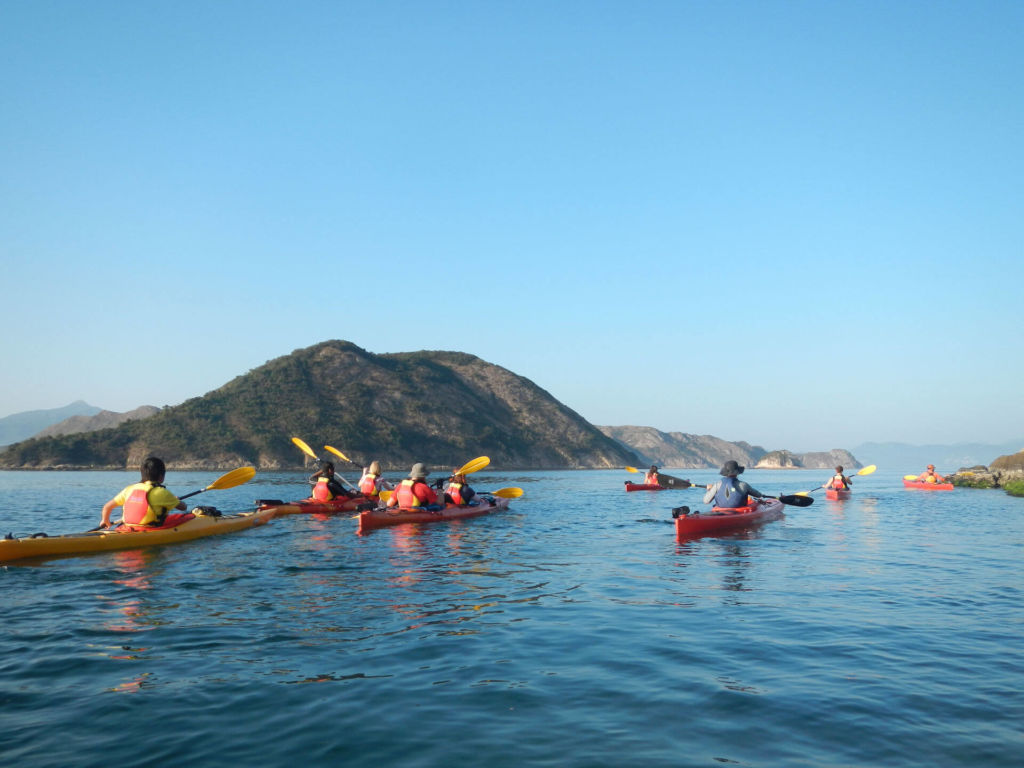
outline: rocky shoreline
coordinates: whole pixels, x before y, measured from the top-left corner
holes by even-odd
[[[1024,496],[1024,450],[1014,455],[999,457],[988,466],[980,465],[961,469],[946,478],[957,487],[991,489],[997,488],[1006,490],[1010,495],[1019,496]]]

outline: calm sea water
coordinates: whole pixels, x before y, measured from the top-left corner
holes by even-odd
[[[678,543],[669,508],[699,502],[699,492],[624,493],[625,472],[478,473],[476,488],[520,486],[527,492],[505,513],[456,523],[386,529],[359,537],[351,517],[291,516],[243,533],[168,547],[0,567],[0,765],[25,766],[581,766],[940,766],[1020,767],[1024,758],[1024,502],[997,491],[964,490],[942,493],[903,490],[899,478],[909,467],[857,479],[855,497],[842,503],[819,500],[755,531]],[[134,473],[0,473],[0,533],[75,532],[97,524],[102,503],[135,478]],[[307,491],[300,474],[260,474],[248,485],[191,499],[226,510],[243,509],[255,498],[299,499]],[[828,472],[750,472],[744,477],[766,493],[805,491],[823,481]],[[169,487],[180,494],[209,484],[219,473],[171,473]],[[717,478],[713,471],[676,472],[698,482]]]

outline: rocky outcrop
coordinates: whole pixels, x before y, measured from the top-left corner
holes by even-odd
[[[755,468],[760,469],[826,469],[831,470],[840,465],[846,470],[860,469],[862,466],[850,452],[840,449],[834,449],[826,452],[813,452],[801,454],[796,454],[785,450],[773,451],[761,457]]]
[[[1015,454],[997,457],[989,466],[980,465],[958,469],[956,473],[947,476],[947,480],[958,487],[975,488],[1006,488],[1010,485],[1018,485],[1024,482],[1024,450]]]
[[[146,418],[160,412],[159,407],[145,405],[128,412],[121,413],[103,410],[93,416],[76,415],[48,427],[37,434],[36,438],[84,433],[114,427],[129,420]]]

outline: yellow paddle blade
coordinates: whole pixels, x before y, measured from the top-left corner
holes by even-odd
[[[856,473],[859,476],[869,475],[873,473],[877,470],[877,465],[870,465],[863,468]]]
[[[349,463],[356,464],[339,450],[329,445],[325,445],[324,448],[344,461]]]
[[[625,469],[628,472],[634,473],[638,473],[642,470],[640,470],[634,467],[628,466],[626,466]]]
[[[522,488],[516,487],[509,487],[505,488],[502,488],[495,491],[487,492],[491,495],[503,498],[509,498],[509,499],[521,497],[524,493]]]
[[[388,501],[392,495],[392,491],[386,490],[381,490],[379,493],[379,498],[383,501]]]
[[[319,458],[313,451],[307,443],[297,437],[292,437],[291,439],[294,444],[308,456],[319,461]]]
[[[256,471],[254,467],[243,467],[231,471],[218,478],[204,490],[216,490],[232,488],[243,484],[255,477]]]
[[[903,479],[912,481],[918,479],[918,475],[904,475]]]
[[[453,474],[468,474],[476,472],[488,466],[490,462],[489,456],[482,456],[468,462],[460,468],[456,470]]]
[[[801,496],[810,496],[812,492],[798,492],[794,495]]]

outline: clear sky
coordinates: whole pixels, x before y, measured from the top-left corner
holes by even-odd
[[[1024,301],[1024,2],[595,1],[421,2],[133,2],[0,0],[0,254],[4,323],[0,344],[0,414],[63,406],[77,398],[113,411],[178,404],[291,351],[337,337],[378,353],[438,349],[465,351],[524,375],[595,424],[637,424],[805,451],[893,440],[913,443],[992,442],[1024,438]]]

